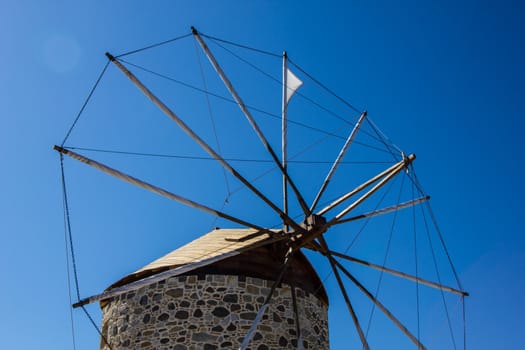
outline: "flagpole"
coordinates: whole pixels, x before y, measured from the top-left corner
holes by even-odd
[[[287,54],[285,50],[283,53],[283,70],[282,77],[283,75],[282,94],[282,165],[284,170],[282,179],[283,195],[283,210],[286,215],[288,215],[288,202],[287,179],[285,175],[287,168]],[[287,232],[289,228],[285,222],[284,224],[283,231]]]

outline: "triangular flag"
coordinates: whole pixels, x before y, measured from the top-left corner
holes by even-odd
[[[287,105],[289,101],[292,96],[295,92],[303,83],[299,78],[297,78],[287,67],[286,83],[287,87],[286,98],[286,103]]]

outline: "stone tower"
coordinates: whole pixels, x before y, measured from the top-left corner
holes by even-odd
[[[287,248],[280,242],[268,243],[269,235],[258,236],[241,242],[231,240],[245,237],[255,231],[246,229],[216,229],[114,283],[109,290],[170,270],[174,274],[166,279],[157,281],[99,303],[103,312],[101,350],[109,350],[105,340],[109,343],[112,349],[176,349],[238,349],[255,318],[281,268],[282,260]],[[249,349],[297,349],[298,340],[291,285],[295,287],[301,337],[304,349],[329,349],[327,320],[328,300],[322,283],[311,265],[301,252],[297,252],[289,266],[280,285],[275,290],[272,300],[261,321],[249,345]]]

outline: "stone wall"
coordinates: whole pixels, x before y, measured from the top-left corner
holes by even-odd
[[[174,277],[122,295],[102,305],[103,314],[102,333],[113,349],[170,349],[179,350],[202,349],[238,349],[244,337],[251,325],[273,282],[251,277],[215,275],[202,275],[200,276],[182,276]],[[297,339],[295,321],[290,287],[283,283],[275,292],[271,303],[258,327],[249,347],[256,350],[275,349],[297,349]],[[329,349],[327,317],[327,305],[312,295],[296,288],[303,344],[305,349]],[[100,349],[110,350],[102,338]]]

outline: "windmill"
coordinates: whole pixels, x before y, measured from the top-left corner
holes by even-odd
[[[64,145],[70,131],[61,146],[55,146],[62,160],[65,155],[124,181],[188,206],[239,225],[246,229],[217,229],[114,283],[103,293],[79,300],[72,306],[79,307],[99,301],[104,311],[101,348],[130,347],[154,348],[187,344],[186,333],[175,336],[160,336],[156,330],[137,329],[137,324],[150,324],[151,315],[144,316],[145,308],[157,308],[155,316],[164,331],[169,333],[169,327],[180,327],[191,315],[183,308],[194,305],[186,299],[185,285],[199,285],[200,279],[210,283],[225,283],[228,287],[213,285],[225,292],[214,298],[238,300],[243,291],[239,289],[246,286],[246,276],[250,276],[250,282],[261,286],[251,296],[258,300],[242,327],[239,319],[231,318],[232,310],[211,303],[208,311],[218,318],[230,317],[226,323],[215,330],[216,333],[236,333],[235,337],[219,339],[225,347],[251,348],[256,345],[265,347],[274,331],[261,332],[260,326],[269,320],[269,310],[278,298],[284,298],[278,306],[289,308],[280,312],[293,316],[284,331],[293,337],[276,337],[270,347],[309,348],[328,348],[326,324],[327,297],[321,281],[302,252],[308,250],[317,253],[326,260],[336,281],[363,349],[371,349],[367,336],[343,280],[347,279],[367,298],[419,349],[427,348],[418,335],[411,331],[377,298],[377,294],[365,287],[341,261],[347,261],[439,290],[442,293],[451,293],[463,297],[469,295],[460,287],[451,287],[394,269],[349,255],[330,246],[324,236],[335,227],[361,220],[366,220],[427,203],[429,197],[424,194],[412,172],[415,155],[398,152],[396,161],[320,208],[323,196],[341,163],[365,123],[369,124],[383,143],[386,139],[369,119],[366,111],[361,112],[328,171],[310,205],[289,172],[288,152],[287,111],[290,98],[302,83],[288,67],[289,60],[285,52],[282,56],[281,158],[271,145],[252,113],[252,108],[245,103],[203,38],[218,40],[203,34],[192,28],[192,33],[179,38],[193,37],[246,119],[282,177],[282,207],[263,193],[254,183],[248,179],[157,96],[127,67],[122,55],[116,56],[107,53],[108,61],[103,73],[111,63],[154,104],[226,171],[278,216],[281,221],[278,228],[269,228],[214,208],[147,182],[80,154]],[[356,213],[371,198],[400,175],[408,176],[421,195],[394,205]],[[192,340],[203,346],[213,347],[219,336],[210,335],[213,329],[206,332],[193,332]],[[132,303],[133,307],[145,306],[138,313],[143,323],[129,318],[134,310],[125,303]],[[290,200],[294,200],[301,212],[299,216],[291,216],[289,208]],[[177,305],[166,300],[165,295],[180,301]],[[156,298],[159,305],[152,305],[148,300]],[[236,279],[225,281],[224,276],[237,276]],[[214,323],[218,320],[211,316],[205,321]],[[312,318],[302,316],[307,308]],[[149,341],[152,337],[158,340],[158,344]],[[200,297],[194,293],[195,304]],[[132,342],[140,337],[140,344]],[[162,306],[172,311],[163,312]],[[309,74],[297,66],[304,75]],[[217,279],[206,277],[220,275]]]

